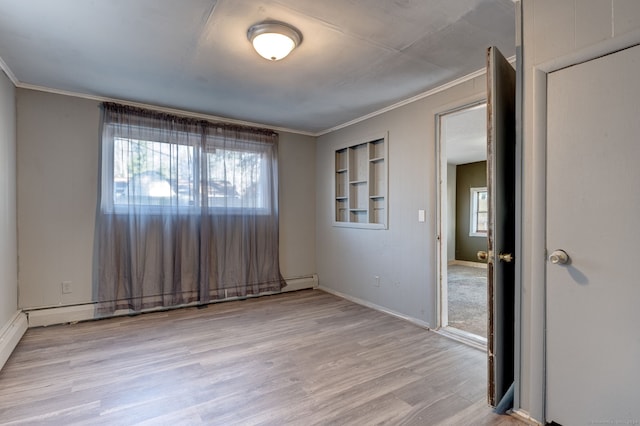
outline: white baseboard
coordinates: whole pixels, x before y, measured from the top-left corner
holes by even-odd
[[[91,303],[71,306],[51,307],[30,310],[26,311],[28,318],[28,327],[36,327],[90,320],[98,318],[95,313],[95,305]],[[316,288],[318,287],[318,276],[315,274],[307,276],[290,278],[285,279],[287,285],[282,290],[282,292],[296,291],[298,290]],[[124,309],[115,312],[112,316],[129,315],[134,311]],[[158,307],[144,310],[143,312],[149,312],[169,309],[166,307]],[[190,306],[196,306],[198,303],[192,303],[169,308],[176,308]],[[229,301],[238,299],[240,298],[226,298],[215,302]],[[269,292],[260,295],[276,294],[276,293]]]
[[[472,267],[485,269],[487,268],[487,264],[486,263],[457,260],[453,260],[448,262],[448,265],[459,265]]]
[[[444,336],[462,343],[480,350],[486,352],[487,348],[487,339],[461,330],[450,327],[442,327],[433,331]]]
[[[0,330],[0,369],[2,368],[26,331],[28,327],[28,323],[26,315],[22,311],[18,311]]]
[[[431,330],[430,324],[426,322],[392,310],[359,298],[345,294],[329,288],[320,285],[318,289],[355,303],[384,313],[409,322],[420,327]]]
[[[519,410],[514,410],[509,413],[512,417],[514,417],[530,425],[535,426],[540,426],[543,424],[530,416],[528,412],[524,411],[525,410],[517,409]]]
[[[77,305],[71,306],[55,307],[33,310],[27,312],[28,318],[28,326],[33,327],[46,326],[50,325],[81,321],[90,320],[95,318],[95,309],[93,304],[89,304],[85,305]]]

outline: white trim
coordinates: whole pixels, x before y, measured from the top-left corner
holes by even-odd
[[[640,44],[640,28],[634,30],[587,47],[578,50],[563,56],[556,58],[535,66],[536,69],[546,73],[550,73],[565,68],[593,60],[634,46]]]
[[[531,239],[530,244],[532,256],[530,269],[531,299],[532,308],[530,317],[531,329],[530,343],[532,349],[539,348],[531,353],[530,371],[539,373],[530,375],[529,393],[541,398],[542,421],[546,421],[547,396],[546,371],[546,315],[547,311],[546,298],[546,160],[547,104],[547,75],[555,71],[592,60],[640,44],[640,28],[630,32],[540,64],[531,67],[533,83],[531,104],[533,109],[531,115],[533,123],[530,143],[533,147],[530,172],[531,204],[536,207],[530,212],[531,230]]]
[[[476,195],[483,192],[488,194],[486,185],[485,187],[470,187],[470,195],[469,230],[469,236],[474,237],[482,237],[486,238],[489,232],[483,232],[477,231],[478,221],[478,201]],[[485,197],[488,198],[488,195]]]
[[[433,331],[441,335],[464,344],[483,351],[486,352],[487,348],[487,339],[465,331],[457,328],[447,326],[434,330]]]
[[[318,289],[327,293],[331,294],[349,301],[375,310],[395,317],[409,322],[415,325],[428,330],[432,330],[430,324],[426,322],[392,310],[353,296],[348,295],[324,286],[320,285]]]
[[[18,86],[19,82],[16,77],[15,75],[3,59],[0,56],[0,69],[3,71],[16,87]]]
[[[332,226],[336,227],[351,228],[367,229],[374,230],[385,230],[389,228],[384,224],[377,223],[359,222],[339,222],[334,220]]]
[[[442,140],[441,124],[442,118],[448,115],[476,108],[487,103],[486,90],[481,96],[475,95],[469,97],[444,106],[442,110],[434,114],[435,144],[435,160],[436,197],[435,238],[436,266],[435,270],[436,290],[435,308],[437,328],[448,326],[448,314],[447,261],[448,244],[447,237],[447,229],[443,229],[445,224],[448,206],[446,202],[447,182],[447,159],[446,144]]]
[[[453,260],[448,262],[448,265],[458,265],[471,267],[483,269],[487,269],[487,263],[475,262],[471,261],[457,260]]]
[[[446,112],[439,112],[434,115],[435,143],[435,176],[436,186],[435,231],[435,246],[436,262],[434,270],[436,287],[434,304],[435,318],[435,323],[436,329],[448,324],[448,288],[447,283],[448,279],[446,263],[448,258],[448,233],[450,224],[447,223],[449,201],[447,197],[448,176],[447,169],[447,160],[446,143],[443,145],[442,136],[442,119]]]
[[[415,102],[466,82],[486,74],[486,68],[481,69],[459,78],[443,84],[442,85],[426,91],[412,97],[393,104],[389,106],[350,121],[322,131],[318,132],[312,135],[317,137],[345,128],[385,113]],[[512,64],[516,61],[515,55],[507,58],[507,61]]]
[[[127,309],[120,310],[111,315],[100,316],[95,313],[96,302],[89,302],[84,304],[61,306],[45,306],[25,311],[25,317],[28,321],[28,327],[30,328],[92,320],[97,319],[103,319],[127,315],[177,309],[188,307],[201,306],[198,302],[194,302],[181,305],[167,307],[161,306],[145,309],[141,311],[135,311]],[[317,274],[310,274],[310,275],[285,278],[287,285],[279,292],[266,292],[255,295],[250,295],[239,297],[232,297],[213,300],[206,304],[211,304],[277,294],[307,289],[314,289],[318,288],[318,278]]]
[[[535,401],[538,397],[541,420],[545,420],[546,390],[546,332],[546,287],[545,283],[546,251],[546,132],[546,73],[539,70],[533,69],[533,83],[532,91],[533,97],[531,117],[533,123],[532,128],[531,141],[523,140],[523,144],[529,143],[531,147],[531,167],[529,188],[531,208],[530,214],[529,269],[531,309],[529,322],[530,326],[530,333],[529,344],[531,349],[530,360],[530,375],[529,390]],[[527,190],[527,184],[523,191]],[[533,408],[531,402],[529,408]]]
[[[156,111],[177,115],[225,123],[254,127],[265,128],[271,130],[291,133],[315,137],[315,133],[281,127],[272,126],[264,124],[201,113],[149,104],[96,95],[92,95],[40,86],[24,83],[17,82],[15,87],[31,90],[61,95],[102,102],[114,102],[130,106],[149,109]]]
[[[20,82],[0,56],[0,67],[7,75],[16,87],[31,90],[103,102],[113,102],[136,107],[151,109],[162,112],[202,119],[262,128],[314,137],[318,137],[361,122],[433,95],[483,75],[487,72],[485,68],[481,69],[399,102],[339,125],[316,132],[303,131],[284,127],[278,127],[252,122],[207,114],[198,113],[180,109],[170,108],[149,104],[102,96],[51,88]],[[515,55],[506,59],[511,63],[515,63]]]
[[[28,327],[27,317],[23,312],[19,310],[14,315],[0,330],[0,369],[2,368],[12,353],[26,331]]]
[[[365,137],[358,138],[346,143],[340,145],[333,149],[335,159],[339,151],[344,151],[346,154],[346,178],[344,192],[343,194],[338,194],[338,170],[337,165],[334,161],[334,208],[333,227],[341,227],[380,230],[384,230],[388,229],[389,215],[389,199],[388,192],[389,182],[388,178],[389,174],[389,131],[384,131],[371,134]],[[373,209],[370,204],[371,198],[365,203],[369,206],[365,209],[368,222],[350,222],[351,188],[353,173],[350,156],[351,148],[363,145],[367,145],[366,150],[366,160],[369,165],[366,169],[366,176],[367,194],[371,195],[372,176],[371,169],[370,147],[372,143],[376,143],[383,139],[383,155],[381,157],[383,163],[384,181],[384,191],[376,194],[378,200],[383,200],[384,218],[384,223],[374,222],[370,222]],[[347,204],[346,208],[347,212],[347,220],[343,221],[337,221],[337,205],[339,196],[346,197]]]
[[[171,114],[241,125],[265,128],[272,130],[314,137],[318,137],[359,123],[441,92],[485,74],[486,70],[482,69],[452,81],[381,109],[328,129],[317,132],[311,132],[282,127],[277,127],[264,124],[201,113],[149,104],[102,96],[45,87],[21,82],[12,74],[9,77],[16,87],[31,90],[73,97],[101,102],[113,102],[135,107],[150,109]]]
[[[515,168],[515,259],[514,294],[515,298],[514,321],[514,384],[513,407],[515,411],[521,408],[522,371],[522,310],[523,264],[522,260],[524,231],[523,224],[523,201],[524,197],[523,186],[524,172],[523,163],[525,151],[523,144],[524,127],[523,123],[524,87],[525,83],[524,76],[523,47],[523,29],[522,4],[518,0],[515,5],[516,11],[515,15],[516,25],[516,59],[515,63],[516,73],[516,83],[515,106],[516,120],[515,141],[516,145],[515,152],[516,159]]]
[[[528,424],[534,426],[541,425],[543,424],[532,417],[531,417],[529,413],[521,409],[514,409],[508,414],[511,416]]]
[[[280,291],[285,292],[296,291],[306,289],[313,289],[318,288],[319,283],[317,274],[312,274],[307,276],[294,277],[290,278],[285,278],[287,285]]]
[[[318,132],[313,136],[320,136],[345,128],[385,113],[396,109],[420,100],[451,88],[485,74],[487,70],[481,69],[432,89],[426,91],[412,97],[393,104],[389,106],[365,115],[334,127]]]
[[[27,311],[28,321],[28,328],[45,326],[91,320],[96,318],[94,303],[89,303],[91,304],[66,306],[58,307],[53,307]]]

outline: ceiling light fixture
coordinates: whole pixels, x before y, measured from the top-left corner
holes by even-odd
[[[272,61],[276,61],[284,58],[295,48],[302,42],[302,35],[298,30],[288,24],[272,21],[252,25],[248,30],[247,35],[248,40],[252,42],[254,49],[264,58]]]

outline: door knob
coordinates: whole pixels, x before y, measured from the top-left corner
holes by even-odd
[[[477,255],[478,260],[485,261],[488,259],[488,255],[486,251],[479,251],[478,250]]]
[[[505,253],[507,254],[501,253],[500,253],[498,257],[499,259],[507,263],[509,263],[513,261],[513,255],[510,253]]]
[[[567,264],[569,260],[569,256],[568,255],[564,250],[558,249],[553,251],[549,257],[549,261],[553,264]]]

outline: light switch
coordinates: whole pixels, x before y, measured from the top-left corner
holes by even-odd
[[[425,222],[426,218],[426,214],[425,210],[421,209],[419,210],[418,211],[418,221],[421,222]]]

